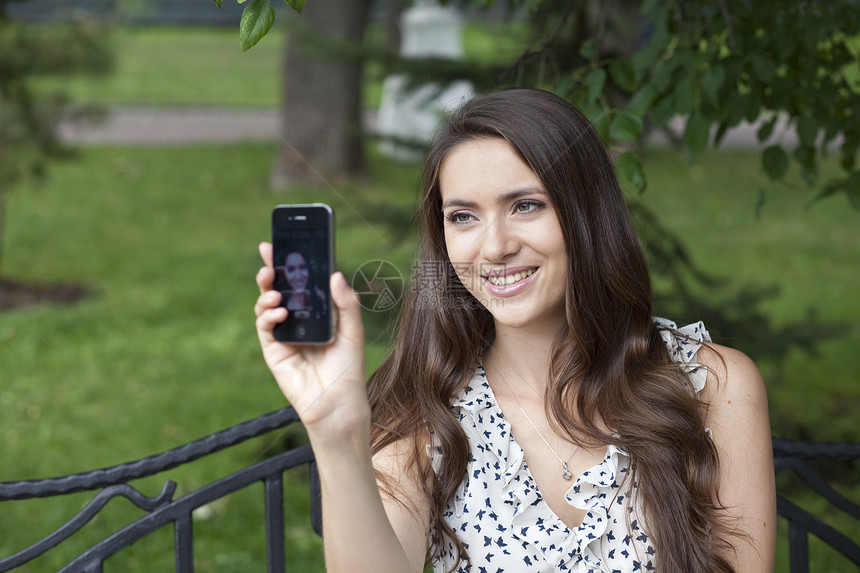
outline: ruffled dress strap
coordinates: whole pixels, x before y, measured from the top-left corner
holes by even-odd
[[[653,318],[661,337],[666,346],[672,361],[681,366],[687,373],[696,395],[704,388],[707,377],[707,369],[698,360],[698,351],[704,343],[711,342],[710,335],[701,321],[678,328],[675,322],[662,318]]]

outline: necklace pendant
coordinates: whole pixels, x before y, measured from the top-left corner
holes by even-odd
[[[562,462],[563,470],[564,470],[562,476],[565,480],[571,480],[572,476],[570,472],[568,471],[568,467],[566,462]]]

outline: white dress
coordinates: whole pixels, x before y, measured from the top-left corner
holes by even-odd
[[[483,368],[479,366],[473,378],[452,404],[472,448],[466,477],[447,507],[443,516],[466,546],[472,565],[468,570],[462,562],[455,571],[475,573],[532,572],[591,572],[622,573],[654,570],[654,551],[635,504],[630,504],[631,480],[625,480],[629,464],[628,456],[622,449],[610,444],[603,460],[576,479],[565,496],[567,503],[587,511],[579,527],[568,528],[544,501],[518,445],[487,381]],[[669,329],[676,329],[675,323],[655,318],[673,361],[685,366],[697,394],[704,386],[707,371],[696,362],[697,349],[710,338],[701,322],[677,329],[690,339],[675,337]],[[449,542],[433,565],[436,573],[448,572],[458,559],[453,545]],[[428,453],[436,470],[443,461],[438,451],[428,445]]]

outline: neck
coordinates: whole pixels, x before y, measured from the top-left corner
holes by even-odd
[[[548,378],[552,345],[556,332],[537,332],[529,329],[500,327],[497,323],[495,339],[487,351],[494,369],[500,370],[513,391],[517,393],[534,391],[543,396]]]

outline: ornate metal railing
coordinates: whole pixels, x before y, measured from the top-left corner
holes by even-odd
[[[774,463],[777,476],[784,472],[793,472],[817,495],[828,501],[831,506],[839,510],[854,520],[860,523],[860,507],[838,492],[805,463],[813,461],[848,462],[860,459],[860,444],[850,443],[816,443],[773,439]],[[778,491],[777,502],[777,514],[788,521],[789,560],[791,573],[807,573],[809,569],[809,535],[814,535],[860,567],[860,540],[852,540],[817,516],[810,513],[791,502]]]
[[[306,463],[311,467],[311,500],[318,500],[316,470],[310,445],[298,447],[251,465],[175,500],[176,483],[168,480],[157,497],[146,497],[127,482],[160,473],[297,422],[298,417],[293,409],[288,407],[257,418],[157,455],[114,467],[56,478],[0,483],[0,501],[55,497],[78,492],[100,490],[88,505],[69,521],[49,535],[31,546],[0,561],[0,572],[8,571],[35,560],[81,529],[113,498],[123,496],[148,513],[94,545],[61,569],[62,573],[101,573],[106,560],[131,544],[170,524],[174,527],[175,569],[177,573],[190,573],[194,572],[192,511],[258,482],[264,483],[267,572],[280,573],[286,571],[286,562],[283,487],[283,472]],[[318,503],[312,503],[311,526],[321,535],[321,518]]]
[[[0,560],[0,572],[9,571],[40,558],[96,517],[112,498],[124,497],[146,512],[143,516],[98,542],[62,568],[61,573],[101,573],[106,560],[138,541],[163,528],[172,525],[174,532],[175,572],[192,573],[194,569],[192,511],[256,483],[264,483],[267,572],[280,573],[286,570],[283,474],[288,469],[308,464],[311,472],[311,527],[321,535],[321,521],[318,482],[311,446],[300,446],[256,463],[174,500],[177,483],[166,481],[159,496],[147,497],[127,482],[160,473],[297,422],[298,418],[293,408],[284,408],[157,455],[114,467],[56,478],[0,483],[0,501],[48,498],[86,491],[98,491],[88,505],[69,521],[35,544]],[[817,460],[855,461],[860,459],[860,444],[822,444],[774,439],[775,473],[794,472],[813,492],[856,521],[860,521],[860,507],[839,493],[805,463]],[[809,572],[809,535],[813,534],[860,567],[860,545],[818,517],[794,504],[780,493],[778,500],[778,514],[787,521],[791,573]]]

